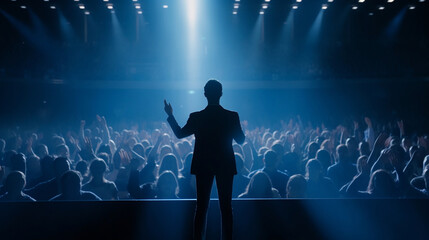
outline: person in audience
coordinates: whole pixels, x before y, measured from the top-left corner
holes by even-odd
[[[278,191],[282,197],[286,197],[286,185],[289,178],[289,176],[285,173],[277,169],[277,164],[278,166],[279,160],[278,156],[275,151],[269,150],[264,155],[264,168],[261,169],[253,172],[249,174],[250,179],[256,172],[261,171],[267,174],[269,177],[273,187],[278,190]]]
[[[159,199],[178,199],[177,195],[179,192],[179,188],[178,184],[177,179],[173,172],[169,170],[166,170],[160,174],[158,179],[157,179],[155,188],[156,194],[156,198]]]
[[[59,194],[50,199],[50,201],[93,201],[102,200],[98,196],[91,192],[81,190],[81,178],[79,172],[72,170],[67,170],[61,177],[59,182],[61,190]]]
[[[273,188],[269,177],[266,173],[262,171],[257,171],[251,178],[248,185],[247,186],[245,192],[244,192],[237,197],[239,198],[280,198],[280,195],[277,189]]]
[[[306,194],[308,198],[333,198],[337,197],[338,193],[332,181],[328,178],[323,176],[323,168],[321,162],[316,159],[312,159],[307,162],[306,169],[307,190],[307,194]]]
[[[25,176],[22,172],[18,171],[14,171],[10,173],[9,174],[6,179],[4,184],[4,188],[6,193],[1,196],[0,197],[0,202],[32,202],[37,201],[28,195],[22,192],[25,186]]]
[[[55,177],[47,181],[38,184],[32,188],[25,191],[24,192],[32,197],[37,200],[48,200],[55,196],[59,194],[60,190],[59,185],[60,187],[60,178],[65,172],[70,170],[70,165],[68,159],[62,157],[58,157],[53,161],[54,175]]]
[[[336,149],[336,151],[338,162],[328,168],[327,173],[327,175],[332,181],[335,185],[338,190],[345,184],[352,180],[352,179],[356,174],[356,168],[350,161],[349,154],[347,146],[343,145],[338,145]]]
[[[90,172],[92,177],[90,181],[82,186],[82,190],[91,192],[95,194],[103,200],[118,200],[118,190],[116,187],[115,183],[110,181],[106,180],[104,176],[107,169],[106,163],[101,159],[94,159],[91,163],[90,168]]]
[[[307,182],[305,178],[305,177],[300,174],[295,174],[289,178],[286,189],[286,198],[306,198],[307,194]]]

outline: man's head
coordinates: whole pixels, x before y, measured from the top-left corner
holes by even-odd
[[[210,79],[206,84],[204,87],[204,94],[208,101],[219,101],[219,100],[222,95],[222,84],[218,81],[214,79]]]

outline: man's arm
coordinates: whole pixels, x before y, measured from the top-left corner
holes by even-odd
[[[167,120],[169,124],[177,138],[181,139],[182,138],[187,137],[195,133],[195,123],[192,113],[190,116],[186,124],[183,128],[180,127],[177,122],[173,115],[173,111],[172,107],[170,103],[167,104],[166,100],[164,100],[164,109],[168,116]]]

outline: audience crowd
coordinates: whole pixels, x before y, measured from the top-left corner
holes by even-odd
[[[427,136],[407,135],[402,120],[395,123],[375,123],[368,117],[353,123],[351,129],[340,125],[333,129],[304,123],[297,117],[287,122],[283,122],[279,129],[261,127],[249,128],[247,121],[241,122],[246,136],[245,144],[240,145],[233,143],[238,174],[234,177],[233,198],[429,198],[429,157]],[[134,128],[128,129],[115,129],[107,124],[106,118],[97,116],[91,125],[82,120],[76,131],[61,132],[9,130],[0,136],[0,201],[53,201],[86,200],[151,199],[191,199],[196,197],[195,178],[190,173],[194,136],[178,140],[167,125],[163,124],[157,129],[151,130]],[[216,197],[215,187],[211,196]]]

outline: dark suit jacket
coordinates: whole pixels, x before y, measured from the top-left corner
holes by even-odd
[[[237,174],[235,159],[232,144],[233,139],[241,145],[244,141],[245,137],[240,124],[238,113],[233,111],[225,110],[221,105],[208,105],[204,110],[197,112],[191,113],[186,125],[182,129],[178,124],[173,116],[168,117],[167,120],[176,136],[180,139],[195,134],[195,145],[191,168],[191,174],[212,174],[216,175],[221,174]]]

